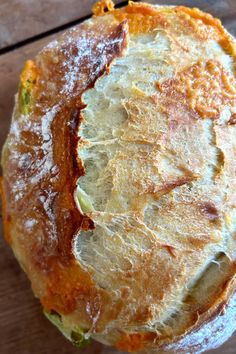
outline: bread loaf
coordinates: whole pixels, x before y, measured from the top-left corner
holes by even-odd
[[[2,154],[3,177],[1,182],[5,235],[19,262],[31,281],[35,296],[40,299],[46,315],[75,345],[81,346],[91,338],[126,352],[155,353],[199,353],[218,346],[228,339],[236,328],[235,263],[236,225],[236,116],[235,41],[226,31],[218,20],[200,10],[183,7],[152,6],[144,3],[130,3],[124,8],[116,9],[110,0],[95,3],[93,17],[68,31],[46,47],[32,60],[27,61],[21,77],[10,129]]]

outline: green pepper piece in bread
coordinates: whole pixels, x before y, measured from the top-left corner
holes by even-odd
[[[89,344],[90,344],[90,338],[86,338],[85,333],[83,329],[79,327],[76,328],[76,329],[71,332],[71,339],[73,344],[77,347],[83,347]]]
[[[68,327],[63,324],[62,317],[60,314],[55,311],[51,311],[49,312],[45,310],[44,309],[44,313],[47,318],[56,326],[65,337],[72,341],[73,344],[77,347],[83,347],[91,343],[89,342],[91,341],[89,337],[85,335],[85,331],[80,327],[78,326],[76,327],[72,330]]]
[[[88,213],[94,211],[94,209],[91,201],[89,196],[78,186],[77,187],[77,197],[80,207],[81,211],[84,213]]]
[[[26,115],[30,113],[32,106],[32,96],[33,98],[32,92],[37,80],[37,69],[35,63],[31,60],[27,60],[25,64],[25,66],[20,76],[19,95],[19,103],[20,113]]]

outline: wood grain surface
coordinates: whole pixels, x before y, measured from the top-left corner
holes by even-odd
[[[46,32],[66,24],[77,20],[91,14],[91,8],[95,1],[93,0],[15,0],[0,0],[0,49],[17,43],[18,42]],[[122,2],[122,0],[113,1],[117,4]]]
[[[11,250],[3,239],[1,224],[0,225],[0,317],[0,354],[50,354],[54,353],[61,354],[116,354],[115,350],[94,342],[88,348],[79,350],[71,345],[43,316],[39,302],[33,296],[29,282],[15,259]],[[89,13],[92,0],[81,1],[77,0],[58,1],[32,0],[0,1],[0,47],[15,43],[39,33],[76,19],[77,20]],[[24,61],[28,58],[32,58],[44,45],[55,38],[59,34],[55,34],[28,44],[6,54],[0,56],[0,149],[4,141],[9,127],[11,114],[14,102],[14,95],[17,90],[19,73],[22,69]],[[199,1],[188,1],[162,0],[159,4],[182,4],[192,6],[197,6],[221,18],[225,26],[236,35],[236,0],[222,1]],[[236,354],[236,334],[220,348],[208,352],[208,354]],[[26,21],[19,33],[15,33],[19,30],[19,23]],[[31,28],[33,19],[37,22],[36,28]],[[31,15],[31,20],[23,14]],[[37,13],[41,14],[37,21]],[[148,1],[153,4],[157,1]]]

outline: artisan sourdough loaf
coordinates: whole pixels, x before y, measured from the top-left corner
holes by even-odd
[[[235,42],[217,19],[194,8],[157,6],[130,2],[125,8],[115,9],[112,2],[108,0],[95,4],[93,17],[67,32],[46,47],[32,60],[27,61],[22,73],[10,130],[2,155],[3,176],[1,185],[3,204],[5,235],[22,267],[30,278],[35,295],[40,299],[46,315],[75,345],[83,345],[90,337],[105,344],[115,346],[121,351],[149,353],[199,353],[218,346],[228,339],[236,328],[235,264],[236,254],[236,117]]]

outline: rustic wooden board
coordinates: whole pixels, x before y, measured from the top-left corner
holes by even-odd
[[[1,268],[0,285],[0,354],[50,354],[56,352],[60,354],[115,354],[116,351],[105,347],[99,343],[94,343],[86,349],[80,350],[75,348],[63,338],[57,330],[46,320],[42,314],[39,302],[33,297],[29,282],[17,263],[13,255],[11,250],[3,239],[2,234],[2,229],[0,224],[0,270]],[[24,61],[28,58],[31,58],[45,45],[57,35],[53,35],[29,44],[9,53],[0,56],[0,149],[6,136],[10,122],[10,118],[14,101],[14,93],[17,91],[18,79],[19,74],[22,69]],[[211,12],[217,16],[222,18],[227,28],[236,35],[236,0],[224,1],[202,1],[204,0],[188,1],[164,0],[159,3],[172,4],[181,4],[196,6]],[[208,354],[236,354],[236,334],[222,347],[213,351],[208,352]],[[0,25],[5,10],[3,5],[8,6],[19,3],[37,3],[32,0],[18,1],[14,0],[8,2],[4,0],[0,2],[0,10],[1,16]],[[63,4],[63,1],[49,1],[52,7],[48,9],[49,12],[53,10],[57,11],[52,4],[59,3]],[[73,1],[67,0],[60,10],[62,13]],[[28,22],[28,31],[27,36],[32,36],[30,22]],[[90,3],[89,8],[92,1],[81,1],[77,0],[73,3]],[[19,37],[15,34],[14,41],[28,37]],[[0,27],[0,41],[3,34]],[[54,23],[50,28],[58,25]],[[42,0],[41,5],[47,1]],[[151,3],[156,3],[156,1],[148,1]]]
[[[14,44],[18,42],[51,30],[55,28],[77,20],[91,14],[92,5],[97,1],[93,0],[42,0],[0,0],[0,49]],[[113,2],[117,4],[122,2],[122,0],[116,0]]]

